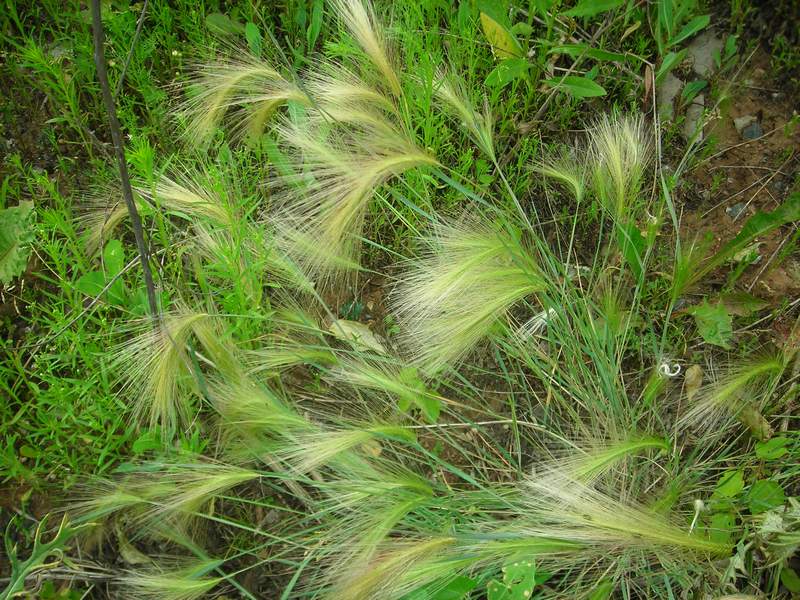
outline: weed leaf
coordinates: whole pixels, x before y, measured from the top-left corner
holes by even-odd
[[[499,63],[486,78],[485,83],[487,86],[501,88],[514,80],[522,77],[526,75],[529,65],[526,59],[520,58],[507,58]]]
[[[696,17],[689,21],[677,35],[669,41],[669,46],[674,46],[691,37],[709,25],[710,21],[710,15],[702,15]]]
[[[206,25],[211,32],[224,35],[228,35],[241,34],[245,32],[245,26],[238,22],[233,20],[225,14],[220,13],[212,13],[206,16]]]
[[[787,454],[788,450],[786,447],[789,442],[789,439],[785,437],[775,437],[767,441],[757,443],[755,449],[756,456],[760,459],[765,460],[775,460],[780,458]]]
[[[482,6],[480,16],[481,24],[485,35],[492,48],[494,55],[501,59],[517,57],[522,57],[524,53],[518,41],[510,29],[501,23],[502,19],[489,6]]]
[[[747,500],[751,513],[755,514],[759,514],[782,505],[785,500],[785,495],[781,486],[776,482],[769,480],[758,480],[752,486],[747,496]]]
[[[606,95],[606,90],[601,86],[595,82],[585,77],[577,76],[566,76],[545,80],[545,83],[554,87],[560,87],[575,97],[580,98],[596,97]]]
[[[730,315],[721,303],[713,305],[704,300],[704,303],[693,307],[688,310],[689,314],[693,315],[699,332],[705,342],[719,346],[723,348],[730,348],[730,340],[732,333],[732,320]]]

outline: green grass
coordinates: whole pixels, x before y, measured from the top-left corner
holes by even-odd
[[[374,17],[359,3],[292,0],[261,11],[246,3],[150,2],[117,99],[136,196],[151,247],[162,318],[151,322],[116,177],[92,57],[90,20],[82,5],[44,1],[32,6],[10,0],[0,25],[4,53],[2,80],[29,88],[34,101],[2,108],[4,134],[16,135],[31,118],[33,139],[4,158],[1,209],[33,198],[36,217],[28,271],[2,292],[9,335],[0,342],[0,476],[12,491],[5,542],[31,561],[12,564],[13,592],[34,571],[57,574],[37,561],[62,550],[75,579],[49,581],[41,597],[105,597],[84,557],[115,566],[111,584],[126,598],[197,598],[213,592],[247,598],[675,598],[757,592],[787,598],[798,589],[790,559],[798,544],[796,397],[797,355],[792,342],[775,348],[767,328],[778,319],[796,335],[795,305],[770,306],[736,288],[744,268],[730,262],[756,239],[800,220],[800,195],[789,195],[778,209],[760,211],[718,246],[681,234],[683,181],[714,144],[681,139],[680,120],[661,126],[641,111],[649,71],[659,79],[707,22],[697,2],[618,3],[608,11],[589,3],[534,2],[508,12],[500,3],[378,2]],[[142,4],[103,7],[110,74],[115,87],[132,43]],[[29,524],[60,505],[85,534],[64,526],[51,549]],[[736,61],[734,45],[709,83],[709,97],[722,104]]]

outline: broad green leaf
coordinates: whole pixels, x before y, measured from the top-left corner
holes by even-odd
[[[781,486],[776,482],[769,480],[758,480],[752,485],[747,497],[748,505],[752,514],[759,514],[782,505],[785,500],[785,495]]]
[[[441,401],[436,397],[432,396],[429,394],[422,394],[416,398],[416,403],[422,412],[428,422],[433,423],[437,422],[441,409]]]
[[[510,600],[510,591],[506,585],[497,580],[493,579],[487,585],[487,600]]]
[[[667,46],[674,46],[691,37],[706,27],[707,27],[710,22],[710,15],[702,15],[694,18],[687,23],[675,37],[670,39]]]
[[[546,80],[545,81],[548,85],[557,86],[565,91],[578,98],[596,97],[606,95],[606,90],[601,86],[588,78],[579,76],[565,76]]]
[[[785,437],[775,437],[767,441],[757,443],[755,449],[756,456],[763,460],[775,460],[780,458],[787,454],[788,450],[786,447],[790,440]]]
[[[480,16],[481,24],[484,34],[491,46],[495,56],[501,59],[516,57],[523,57],[524,53],[518,41],[510,29],[510,27],[503,24],[503,16],[501,12],[493,9],[488,3],[481,3],[480,6],[481,11]]]
[[[538,573],[532,560],[519,558],[504,565],[502,569],[503,575],[503,581],[491,580],[487,586],[487,600],[528,600],[533,597],[534,587],[550,579],[550,573]]]
[[[515,79],[526,76],[529,65],[526,59],[520,58],[507,58],[499,63],[486,78],[485,82],[486,86],[502,88]]]
[[[101,293],[107,282],[105,277],[101,271],[92,271],[83,275],[76,281],[74,285],[77,290],[83,294],[90,297],[95,297]]]
[[[113,239],[106,243],[103,253],[103,264],[106,276],[109,279],[117,275],[123,270],[125,261],[124,249],[121,241]]]
[[[672,69],[683,61],[688,51],[684,49],[678,52],[670,52],[666,55],[664,57],[656,73],[655,80],[657,84],[660,83],[664,76],[672,70]]]
[[[564,12],[563,15],[574,17],[591,17],[616,8],[624,4],[626,0],[580,0],[577,5],[573,8]]]
[[[0,209],[0,284],[8,285],[12,279],[23,273],[26,267],[30,253],[30,245],[34,236],[34,231],[32,226],[33,216],[33,203],[25,201],[16,206]]]
[[[709,538],[714,542],[723,544],[731,542],[733,532],[735,527],[735,515],[731,512],[728,511],[724,512],[716,513],[711,516],[709,528]]]
[[[732,320],[730,315],[721,303],[712,305],[704,300],[703,304],[692,307],[686,311],[694,317],[698,330],[705,342],[725,348],[730,348],[730,339],[732,335]]]
[[[732,498],[739,494],[744,488],[744,478],[743,471],[739,470],[732,470],[724,472],[717,483],[714,491],[711,498]]]
[[[780,576],[780,580],[782,584],[787,590],[793,594],[800,594],[800,577],[795,570],[787,566],[781,568]]]
[[[228,35],[240,34],[244,33],[245,28],[241,23],[234,21],[226,15],[218,12],[214,13],[211,13],[206,16],[206,25],[211,32],[219,34]]]
[[[81,276],[74,284],[76,289],[83,294],[92,298],[99,296],[112,277],[108,277],[100,271],[92,271]],[[118,279],[106,290],[105,294],[107,301],[118,306],[126,306],[127,302],[127,295],[122,279]]]
[[[255,24],[251,22],[247,22],[244,31],[246,40],[251,53],[256,57],[260,57],[262,52],[262,39],[261,32]]]

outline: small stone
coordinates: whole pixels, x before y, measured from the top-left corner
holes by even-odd
[[[763,131],[759,121],[755,121],[743,128],[741,134],[744,139],[749,140],[757,139],[763,135]]]
[[[657,88],[657,95],[659,115],[662,119],[671,120],[674,113],[674,99],[680,92],[684,85],[684,82],[671,73],[667,73],[662,83]]]
[[[753,115],[744,115],[733,119],[734,125],[738,133],[742,135],[745,128],[757,121],[757,117]]]
[[[693,61],[693,69],[699,76],[708,76],[716,69],[715,56],[720,55],[724,46],[724,42],[712,33],[712,32],[708,31],[695,38],[688,48],[688,53]]]
[[[683,127],[683,134],[688,139],[696,138],[698,142],[703,140],[703,133],[701,123],[704,110],[704,95],[699,93],[688,107],[686,111],[685,120]]]
[[[734,220],[738,219],[743,213],[746,209],[747,205],[743,202],[741,202],[726,208],[726,213]]]

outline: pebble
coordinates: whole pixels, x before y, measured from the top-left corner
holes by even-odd
[[[732,219],[736,220],[742,215],[745,210],[747,206],[745,202],[741,202],[726,208],[726,212]]]
[[[706,32],[696,37],[687,49],[689,55],[692,59],[693,63],[693,69],[697,74],[705,77],[711,74],[716,68],[715,61],[715,56],[722,52],[724,46],[724,42],[709,31]]]
[[[704,140],[702,128],[698,130],[704,111],[704,94],[698,94],[690,105],[686,108],[685,121],[683,127],[683,131],[684,135],[687,139],[691,139],[696,136],[696,141],[700,141]]]
[[[749,140],[757,139],[763,135],[763,131],[760,123],[756,120],[742,129],[741,135],[744,139]]]
[[[737,117],[733,119],[734,125],[738,133],[743,136],[745,128],[749,127],[758,120],[756,116],[752,115],[742,115],[744,116]]]
[[[674,99],[680,92],[684,85],[684,82],[671,73],[667,73],[662,83],[657,86],[657,92],[659,116],[663,119],[667,120],[671,120],[674,114]]]

